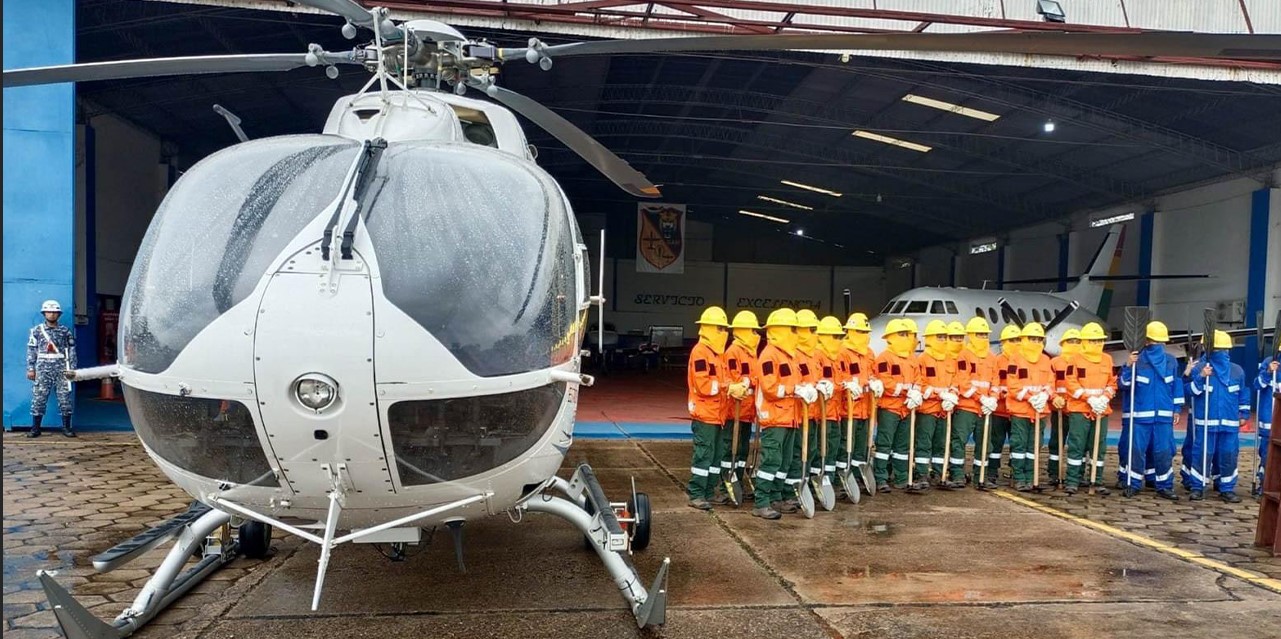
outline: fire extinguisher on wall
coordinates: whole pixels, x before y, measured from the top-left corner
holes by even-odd
[[[118,311],[112,310],[104,310],[99,313],[98,328],[99,364],[104,365],[114,364],[117,360],[116,354],[117,334],[119,315]],[[116,400],[115,385],[115,378],[108,376],[101,379],[100,399],[107,400]]]

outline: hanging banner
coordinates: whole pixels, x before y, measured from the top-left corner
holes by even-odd
[[[651,203],[638,203],[637,251],[636,262],[637,272],[647,273],[684,274],[685,204]]]

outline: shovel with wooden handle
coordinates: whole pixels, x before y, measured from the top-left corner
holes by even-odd
[[[855,468],[852,464],[853,428],[853,418],[852,413],[853,401],[847,391],[846,396],[846,435],[845,439],[847,455],[845,468],[837,475],[848,497],[854,505],[861,501],[861,492],[853,474]]]
[[[828,450],[828,424],[826,406],[826,399],[820,394],[819,400],[820,406],[820,478],[817,492],[820,505],[827,511],[833,511],[835,504],[835,489],[827,472]]]
[[[950,449],[953,418],[953,411],[947,411],[946,416],[945,439],[945,448],[941,475],[939,479],[941,486],[947,486],[949,481]]]
[[[981,454],[981,461],[979,457],[980,453],[978,450],[975,456],[979,466],[978,485],[978,489],[982,490],[986,490],[986,469],[989,459],[989,453],[990,413],[984,415]]]
[[[1066,422],[1064,410],[1056,411],[1058,416],[1057,439],[1057,454],[1059,458],[1057,466],[1057,479],[1060,486],[1065,485],[1066,475],[1066,454],[1064,448],[1064,433],[1066,429]]]
[[[728,472],[722,472],[722,478],[728,498],[736,506],[740,505],[744,493],[736,472],[737,456],[739,444],[739,430],[741,411],[741,400],[736,400],[733,424],[731,452]]]
[[[1033,426],[1032,451],[1034,464],[1032,482],[1032,491],[1041,492],[1041,487],[1039,483],[1040,476],[1039,473],[1040,466],[1039,461],[1040,457],[1039,455],[1041,444],[1041,415],[1039,411],[1035,413]]]
[[[798,491],[798,496],[802,511],[806,518],[813,518],[815,513],[815,501],[810,488],[808,460],[809,405],[802,400],[802,428],[800,444],[802,453],[801,479]]]
[[[909,434],[908,465],[907,484],[909,492],[913,490],[914,480],[915,452],[915,439],[916,421],[917,413],[915,407],[910,411]]]
[[[860,468],[864,486],[869,496],[875,493],[875,481],[873,463],[873,451],[874,435],[877,423],[877,406],[876,395],[868,393],[872,395],[870,399],[871,411],[867,429],[867,442],[865,462]]]
[[[1091,456],[1090,486],[1088,490],[1088,495],[1094,495],[1096,490],[1097,477],[1100,453],[1102,426],[1103,415],[1096,414],[1094,444]]]

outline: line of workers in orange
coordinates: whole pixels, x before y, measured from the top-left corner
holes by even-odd
[[[1048,476],[1060,476],[1059,419],[1066,421],[1066,461],[1063,485],[1068,494],[1092,483],[1102,495],[1102,460],[1093,451],[1104,446],[1099,426],[1117,389],[1111,359],[1103,355],[1105,332],[1096,322],[1063,336],[1064,354],[1051,359],[1044,351],[1045,331],[1039,323],[1003,329],[1000,353],[991,353],[989,324],[979,316],[964,325],[933,320],[924,328],[924,353],[916,354],[918,326],[910,319],[894,319],[885,327],[886,350],[878,354],[870,351],[871,327],[865,314],[853,313],[843,325],[837,317],[819,318],[810,310],[775,309],[764,322],[766,345],[761,350],[758,318],[750,311],[739,312],[731,323],[723,309],[710,306],[699,319],[699,340],[690,355],[687,375],[694,444],[688,493],[690,507],[706,510],[730,500],[717,489],[731,473],[741,482],[746,471],[753,422],[758,423],[758,456],[753,475],[753,515],[772,520],[797,511],[802,473],[826,474],[837,487],[836,472],[860,476],[871,452],[867,437],[874,432],[875,453],[871,456],[876,492],[959,489],[972,481],[978,489],[995,489],[1002,452],[1009,438],[1011,483],[1019,491],[1033,490],[1040,419],[1053,414]],[[809,470],[802,469],[801,423],[809,419]],[[966,444],[973,438],[977,463],[966,473]],[[989,463],[981,482],[979,465],[984,457]],[[737,451],[733,450],[735,423],[739,429]],[[1091,473],[1087,456],[1098,468]]]

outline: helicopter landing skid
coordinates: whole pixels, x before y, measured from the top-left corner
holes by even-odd
[[[541,512],[555,515],[572,523],[584,534],[601,559],[635,616],[638,627],[660,626],[665,623],[667,595],[667,579],[671,558],[665,558],[651,587],[646,590],[631,559],[633,534],[639,522],[638,513],[627,513],[625,504],[616,504],[608,501],[590,466],[585,463],[579,466],[570,481],[555,477],[547,486],[563,493],[564,497],[549,495],[545,491],[527,500],[518,507],[533,512]],[[624,517],[621,522],[616,509],[623,508]],[[629,523],[629,530],[623,530],[622,523]],[[634,493],[632,503],[637,501]]]
[[[210,574],[239,555],[239,543],[229,535],[230,514],[198,505],[157,528],[148,531],[96,557],[94,563],[99,572],[108,572],[132,560],[175,534],[177,539],[158,569],[153,573],[131,605],[109,624],[93,615],[53,578],[56,572],[40,570],[37,575],[60,627],[67,639],[115,639],[129,636],[155,617],[158,613]],[[179,573],[189,558],[198,552],[200,557],[195,565]]]

